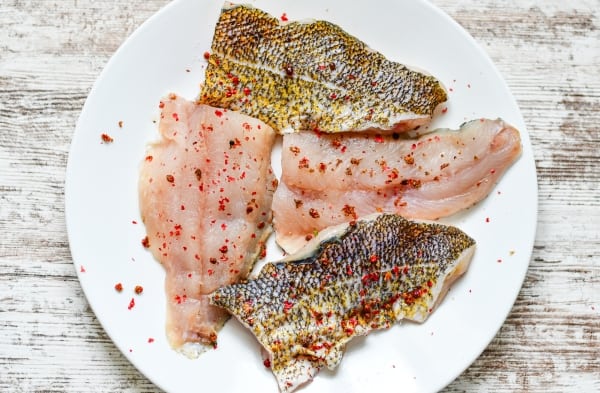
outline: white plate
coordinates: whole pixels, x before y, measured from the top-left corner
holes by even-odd
[[[138,212],[137,189],[138,168],[147,142],[156,137],[157,103],[165,93],[175,92],[191,99],[197,95],[204,70],[203,52],[209,49],[221,3],[180,0],[168,5],[140,27],[114,55],[95,84],[84,106],[72,143],[67,170],[66,197],[67,224],[71,250],[82,287],[95,314],[117,347],[144,375],[166,391],[277,392],[277,387],[271,372],[263,366],[257,342],[234,320],[229,321],[219,337],[219,348],[191,361],[169,349],[164,332],[165,315],[164,272],[139,242],[145,234]],[[319,18],[333,21],[391,59],[430,71],[450,89],[447,113],[436,119],[433,126],[456,127],[469,118],[502,117],[522,131],[523,154],[485,201],[464,213],[446,220],[462,228],[478,241],[478,249],[467,275],[454,285],[441,307],[423,325],[404,323],[353,341],[336,372],[323,371],[303,392],[359,392],[376,391],[435,392],[451,382],[480,355],[503,323],[522,285],[532,250],[537,215],[537,190],[535,168],[530,141],[516,103],[489,58],[457,23],[425,1],[412,1],[350,2],[342,0],[315,0],[299,2],[288,0],[250,2],[278,17],[285,13],[289,19]],[[271,242],[267,259],[274,260],[281,255]],[[101,143],[101,133],[112,135],[114,143]],[[134,285],[144,286],[143,295],[134,295]],[[119,294],[113,287],[120,281],[125,289]],[[127,306],[133,297],[135,305],[130,311]]]

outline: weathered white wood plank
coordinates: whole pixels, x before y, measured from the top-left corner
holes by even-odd
[[[114,51],[141,23],[168,2],[164,0],[96,1],[8,0],[0,4],[0,226],[0,391],[28,392],[37,391],[75,392],[110,391],[154,392],[159,390],[128,363],[107,337],[84,298],[71,261],[65,229],[63,187],[69,145],[79,113],[92,84]],[[539,220],[534,252],[525,283],[509,317],[489,347],[469,369],[445,390],[449,392],[591,392],[600,390],[600,155],[597,150],[600,134],[600,1],[508,0],[507,1],[437,0],[433,1],[469,31],[498,66],[520,105],[532,140],[539,179]]]
[[[520,105],[532,139],[539,179],[539,215],[536,245],[528,274],[520,295],[509,317],[493,342],[477,361],[457,380],[448,387],[447,391],[598,391],[600,382],[600,320],[597,309],[600,298],[600,274],[595,262],[599,256],[600,212],[599,175],[597,170],[600,158],[597,148],[600,134],[594,126],[600,119],[600,81],[597,76],[600,52],[599,27],[596,2],[532,2],[528,4],[513,2],[500,7],[491,3],[479,6],[486,8],[477,10],[475,5],[454,8],[450,4],[447,9],[482,45],[492,58],[507,81]]]

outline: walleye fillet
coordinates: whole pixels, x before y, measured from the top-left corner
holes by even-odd
[[[281,262],[266,264],[256,279],[220,288],[211,295],[211,303],[225,308],[253,332],[268,354],[272,370],[282,392],[290,392],[313,378],[321,367],[335,368],[341,360],[346,344],[354,337],[367,334],[374,329],[384,329],[405,318],[420,322],[424,321],[442,299],[452,282],[466,271],[475,250],[475,241],[457,228],[433,223],[413,222],[393,214],[370,215],[352,223],[326,229],[297,253],[289,256]]]
[[[270,166],[270,155],[275,136],[274,130],[263,122],[238,113],[195,103],[172,95],[162,100],[159,128],[161,138],[150,146],[141,168],[139,183],[139,198],[142,218],[147,232],[146,244],[166,271],[165,287],[167,298],[167,336],[172,347],[193,357],[216,343],[217,332],[229,316],[225,311],[209,304],[207,295],[220,286],[233,283],[246,276],[258,258],[265,241],[270,232],[271,203],[276,181]]]
[[[466,123],[458,130],[442,129],[414,139],[402,137],[348,133],[338,134],[322,134],[307,132],[284,135],[282,149],[282,177],[273,201],[274,221],[277,243],[290,254],[296,251],[321,229],[376,212],[395,212],[407,218],[432,219],[448,216],[473,205],[486,197],[503,174],[519,156],[521,151],[520,135],[518,130],[501,120],[480,119]]]
[[[264,12],[250,6],[225,3],[216,26],[199,101],[211,105],[237,110],[262,120],[279,132],[317,129],[326,132],[356,131],[374,129],[400,131],[410,130],[429,122],[436,107],[447,99],[446,91],[434,77],[412,70],[401,64],[389,60],[334,24],[324,21],[313,21],[284,23]]]

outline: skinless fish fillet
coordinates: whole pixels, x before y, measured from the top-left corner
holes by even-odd
[[[159,128],[161,139],[150,145],[141,168],[139,183],[139,198],[142,217],[146,228],[148,245],[154,256],[164,266],[166,273],[165,289],[167,297],[167,336],[172,347],[192,357],[216,343],[217,332],[229,316],[225,311],[209,304],[207,295],[220,286],[230,284],[246,277],[259,255],[270,230],[272,195],[277,184],[270,166],[270,155],[275,136],[274,131],[265,123],[242,114],[195,103],[172,94],[162,100]]]
[[[290,254],[302,247],[317,232],[324,228],[377,212],[394,212],[407,218],[432,219],[448,216],[473,205],[486,197],[503,174],[520,155],[521,147],[519,131],[501,120],[478,119],[464,124],[459,130],[438,130],[415,139],[391,135],[386,136],[350,133],[336,134],[324,134],[305,132],[284,135],[282,149],[282,177],[273,201],[274,221],[277,243]]]
[[[249,6],[226,3],[218,20],[214,34],[209,61],[199,99],[202,103],[237,110],[262,120],[279,132],[317,129],[326,132],[357,131],[375,129],[398,132],[412,129],[429,122],[436,107],[447,99],[446,91],[435,78],[409,69],[403,65],[389,60],[334,24],[324,21],[313,21],[284,23],[260,10]]]
[[[375,214],[351,223],[326,229],[297,253],[289,256],[281,262],[266,264],[256,279],[220,288],[211,296],[211,303],[225,308],[251,330],[269,355],[272,370],[282,392],[290,392],[311,379],[323,367],[334,369],[341,360],[345,346],[353,337],[367,334],[374,329],[385,329],[404,318],[420,322],[426,319],[441,300],[453,281],[466,271],[475,249],[475,241],[458,228],[432,223],[414,222],[393,214]]]

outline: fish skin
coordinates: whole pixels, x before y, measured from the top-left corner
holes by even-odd
[[[406,131],[428,123],[436,107],[448,98],[444,88],[434,77],[412,70],[401,64],[389,60],[334,24],[324,21],[313,21],[282,23],[275,17],[250,6],[225,3],[216,26],[204,82],[199,97],[201,103],[237,110],[262,120],[281,133],[293,131],[318,129],[325,132],[359,131],[363,130]]]
[[[353,337],[364,335],[375,329],[384,329],[405,318],[422,323],[442,299],[452,282],[466,271],[475,250],[475,241],[458,228],[434,223],[410,221],[394,214],[375,214],[355,221],[326,229],[297,253],[289,256],[281,261],[265,265],[256,278],[245,282],[219,288],[211,296],[211,303],[226,309],[252,331],[269,356],[272,371],[282,392],[289,392],[312,379],[323,366],[333,370],[340,362],[346,345]]]
[[[408,218],[433,220],[454,214],[477,203],[487,196],[504,173],[519,157],[521,150],[520,134],[516,129],[502,120],[478,119],[463,124],[459,130],[440,129],[415,139],[391,135],[387,136],[349,133],[335,134],[321,134],[306,132],[284,135],[282,146],[282,171],[281,180],[273,200],[274,222],[277,243],[288,253],[293,253],[321,229],[376,212],[393,212]]]
[[[209,304],[207,295],[220,286],[230,284],[247,275],[260,254],[267,237],[271,232],[271,203],[276,181],[270,166],[270,155],[275,136],[274,131],[265,123],[242,114],[197,104],[174,94],[161,99],[161,110],[159,126],[160,138],[149,145],[140,169],[139,186],[140,211],[146,230],[149,248],[155,258],[165,268],[166,316],[166,334],[171,347],[192,358],[216,344],[218,330],[230,316],[223,310]]]

